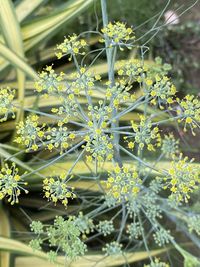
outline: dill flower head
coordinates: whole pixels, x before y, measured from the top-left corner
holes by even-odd
[[[45,231],[44,230],[43,228],[44,228],[43,224],[39,221],[33,221],[30,226],[32,232],[34,232],[36,234],[41,234]]]
[[[18,198],[21,193],[21,191],[25,191],[23,192],[28,193],[28,191],[22,187],[25,185],[27,185],[27,183],[23,181],[23,180],[19,174],[18,173],[18,167],[17,169],[15,163],[12,163],[11,167],[8,166],[8,164],[4,164],[6,165],[1,169],[0,174],[0,200],[7,196],[8,200],[11,204],[12,205],[16,203],[19,203],[19,199]]]
[[[199,237],[200,235],[200,214],[195,214],[197,215],[190,214],[192,215],[188,217],[187,220],[187,221],[189,232],[195,232]]]
[[[114,241],[110,243],[107,243],[105,247],[102,249],[105,253],[106,256],[115,256],[113,255],[117,256],[122,254],[123,253],[122,250],[122,244],[119,243],[115,241]]]
[[[155,233],[153,235],[154,240],[157,245],[158,243],[158,247],[159,245],[160,247],[165,245],[168,244],[169,244],[170,240],[174,238],[170,235],[170,231],[163,228],[158,228],[160,229],[156,229]]]
[[[97,226],[98,231],[104,235],[102,236],[106,236],[110,234],[114,231],[114,226],[112,221],[104,220],[105,221],[100,221],[98,225]]]
[[[38,226],[38,222],[32,222],[31,229],[36,236],[36,239],[31,240],[30,245],[33,249],[37,248],[41,249],[41,246],[45,239],[45,246],[48,241],[50,247],[57,247],[57,251],[50,250],[49,254],[50,260],[55,262],[58,254],[60,251],[64,253],[67,258],[73,261],[77,259],[77,257],[84,255],[87,249],[86,245],[82,242],[80,238],[81,232],[78,226],[75,222],[74,218],[70,217],[70,218],[65,220],[62,216],[56,216],[56,217],[52,225],[41,225],[41,222]]]
[[[0,122],[8,120],[7,119],[10,112],[12,114],[12,118],[15,118],[15,113],[16,109],[13,105],[13,101],[15,94],[15,90],[11,90],[10,88],[1,88],[0,91]]]
[[[164,135],[164,139],[163,137],[162,142],[161,150],[164,154],[166,158],[171,158],[178,154],[179,152],[179,140],[177,140],[175,139],[173,134],[171,133],[168,135]]]
[[[158,127],[153,127],[151,121],[146,117],[142,115],[140,115],[140,123],[138,124],[133,121],[131,121],[132,129],[134,130],[135,134],[133,141],[127,143],[129,148],[134,148],[134,145],[137,144],[141,150],[146,146],[149,151],[155,151],[155,147],[158,146],[156,147],[160,146],[161,139]],[[126,140],[133,137],[125,137],[125,141]],[[154,142],[153,144],[151,143]]]
[[[82,67],[79,72],[72,73],[71,76],[72,81],[71,88],[72,92],[77,95],[80,95],[80,93],[87,93],[87,95],[92,95],[93,90],[94,88],[94,84],[97,79],[98,78],[94,76],[91,71],[87,70],[85,69],[87,68]]]
[[[186,95],[184,99],[182,100],[177,99],[178,102],[180,106],[180,109],[177,110],[177,114],[181,116],[181,117],[179,120],[179,122],[185,121],[184,130],[185,131],[187,130],[187,126],[189,126],[191,130],[193,135],[195,135],[194,131],[192,130],[194,129],[198,127],[199,127],[200,117],[200,101],[192,95]]]
[[[118,75],[121,77],[125,77],[127,78],[129,83],[135,82],[135,81],[140,83],[144,80],[145,74],[148,70],[148,67],[139,60],[135,59],[131,59],[129,60],[120,62],[120,67],[118,71]]]
[[[176,93],[176,87],[171,83],[170,79],[166,76],[155,75],[155,82],[150,78],[147,77],[145,80],[146,86],[146,93],[152,98],[153,98],[150,102],[154,105],[158,104],[158,105],[161,109],[165,108],[162,106],[165,104],[171,104],[174,102],[173,98]]]
[[[142,227],[139,222],[135,222],[131,223],[129,226],[128,224],[127,230],[128,235],[129,233],[129,238],[132,239],[138,239],[142,234]]]
[[[66,255],[69,259],[74,260],[79,256],[83,256],[85,253],[87,249],[86,245],[81,241],[80,237],[81,233],[79,228],[76,224],[72,218],[70,218],[66,220],[62,217],[61,216],[57,216],[52,226],[48,227],[47,231],[49,238],[49,242],[51,246],[58,246]]]
[[[124,85],[121,81],[117,82],[112,86],[111,87],[108,83],[108,86],[106,90],[106,100],[107,98],[109,102],[110,100],[110,105],[109,107],[111,111],[113,108],[118,109],[122,104],[126,104],[129,102],[133,102],[134,99],[135,101],[135,95],[129,92],[131,88],[132,87]]]
[[[100,130],[99,128],[95,130],[96,134],[92,135],[86,135],[84,139],[86,142],[86,144],[82,146],[83,149],[84,147],[88,155],[87,156],[87,161],[90,162],[94,159],[98,160],[100,162],[106,160],[104,159],[111,160],[113,157],[113,146],[112,142],[113,136],[109,136],[101,132],[101,128]]]
[[[69,143],[67,142],[71,139],[72,140],[72,133],[71,136],[66,126],[63,126],[62,122],[58,122],[58,127],[49,127],[48,130],[47,138],[48,142],[47,148],[51,151],[54,148],[60,148],[60,154],[62,154],[64,150],[65,150],[69,147]]]
[[[153,65],[152,62],[146,63],[147,67],[148,65],[148,70],[147,74],[150,79],[150,76],[153,80],[157,74],[158,75],[162,77],[168,75],[169,71],[172,70],[172,66],[171,65],[167,63],[163,63],[163,62],[162,58],[158,57],[157,58],[156,56],[155,61]]]
[[[116,166],[112,172],[110,172],[106,183],[108,190],[109,188],[108,194],[112,196],[116,199],[117,203],[123,200],[127,200],[135,196],[139,193],[142,181],[139,177],[138,173],[134,170],[133,170],[128,167],[119,167],[119,165],[116,165]]]
[[[71,176],[67,178],[65,174],[61,174],[60,177],[55,178],[51,177],[49,178],[45,178],[43,182],[43,188],[45,195],[46,198],[51,201],[55,203],[56,204],[59,200],[65,206],[67,206],[69,197],[70,198],[76,198],[76,196],[74,192],[73,194],[74,187],[71,187],[67,185],[67,182],[74,176]]]
[[[69,118],[73,116],[77,117],[78,115],[78,111],[77,113],[78,108],[78,104],[77,104],[73,94],[69,94],[64,97],[61,97],[60,99],[61,103],[59,107],[57,108],[53,108],[51,109],[52,113],[57,115],[60,116],[60,121],[62,118],[63,122],[67,122]]]
[[[106,38],[110,41],[109,42],[110,47],[118,45],[119,46],[121,50],[123,50],[122,46],[125,46],[130,49],[130,42],[133,42],[135,38],[132,28],[128,27],[127,27],[125,23],[119,22],[111,23],[111,21],[108,25],[101,30],[105,37]],[[99,40],[103,42],[105,41],[103,40]]]
[[[164,178],[165,183],[164,185],[164,189],[165,189],[169,188],[171,192],[169,199],[175,201],[176,203],[185,202],[187,203],[190,198],[190,194],[195,191],[198,187],[200,180],[199,173],[200,175],[200,170],[198,167],[192,166],[192,159],[189,163],[187,157],[186,157],[182,159],[182,155],[181,154],[179,161],[172,161],[171,163],[171,167],[168,171],[168,175]]]
[[[35,82],[35,88],[37,92],[45,92],[51,95],[59,94],[66,91],[66,87],[63,82],[65,74],[62,72],[59,73],[61,74],[56,74],[52,66],[48,66],[40,73],[39,74],[39,80]]]
[[[79,212],[78,216],[77,217],[73,216],[72,217],[73,220],[75,225],[77,226],[82,234],[82,237],[85,238],[86,238],[86,235],[92,232],[93,232],[94,228],[93,220],[91,219],[87,216],[82,213],[84,212]]]
[[[70,55],[69,60],[70,62],[72,58],[72,55],[85,55],[85,53],[83,50],[87,45],[86,41],[83,39],[79,39],[77,35],[75,34],[74,34],[71,36],[65,37],[64,42],[58,45],[57,44],[57,48],[58,52],[56,52],[56,55],[58,59],[59,59],[66,55]]]
[[[19,144],[25,145],[27,147],[27,151],[32,150],[36,151],[39,147],[39,144],[37,143],[42,143],[45,136],[45,132],[43,128],[45,127],[45,123],[42,124],[42,126],[39,126],[39,117],[36,115],[31,115],[26,118],[25,122],[22,121],[18,123],[16,127],[17,131],[17,137],[15,138],[15,142]]]

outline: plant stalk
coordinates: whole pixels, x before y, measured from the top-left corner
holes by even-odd
[[[105,34],[105,44],[106,54],[108,66],[108,77],[110,84],[111,87],[114,86],[115,82],[114,68],[115,64],[117,49],[117,47],[110,47],[110,43],[109,39]],[[119,164],[120,167],[122,167],[122,162],[120,154],[119,144],[120,138],[119,133],[114,133],[113,136],[114,136],[114,140],[113,144],[114,148],[114,161]],[[105,28],[108,24],[107,2],[107,0],[101,0],[101,7],[102,13],[103,25]],[[111,126],[113,128],[115,128],[119,126],[119,119],[112,121]],[[117,112],[116,108],[114,108],[112,116],[115,117],[117,113]]]

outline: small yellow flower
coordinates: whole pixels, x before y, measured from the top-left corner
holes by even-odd
[[[74,133],[70,133],[69,138],[73,140],[74,138],[75,140],[76,135]]]
[[[134,147],[134,142],[128,142],[128,147],[129,149],[133,149]]]

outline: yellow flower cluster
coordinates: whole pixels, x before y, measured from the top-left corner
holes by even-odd
[[[16,109],[13,105],[13,101],[15,94],[15,90],[11,90],[10,88],[1,88],[0,91],[0,122],[8,120],[7,119],[10,112],[12,114],[12,118],[15,118],[15,113]]]
[[[65,150],[70,146],[69,143],[74,140],[76,136],[75,133],[69,131],[67,127],[62,125],[64,124],[62,122],[58,122],[58,127],[54,127],[50,128],[49,126],[46,138],[48,142],[47,147],[50,151],[55,148],[57,149],[60,148],[60,154],[62,154],[64,150]]]
[[[110,117],[112,110],[113,109],[109,106],[105,105],[105,103],[101,100],[97,103],[100,105],[89,105],[88,107],[88,111],[89,111],[87,115],[90,120],[88,123],[88,126],[92,128],[93,126],[93,130],[90,132],[93,132],[95,134],[97,129],[101,129],[102,132],[107,126],[107,122],[106,122]],[[93,120],[95,120],[95,123],[93,123]],[[96,125],[96,129],[95,127]]]
[[[142,184],[142,180],[140,179],[138,174],[136,170],[129,167],[125,167],[125,166],[121,167],[117,164],[116,166],[112,172],[109,172],[109,175],[106,183],[108,190],[109,188],[108,194],[115,198],[118,202],[125,200],[126,201],[130,198],[134,197],[135,196],[139,193],[141,184]]]
[[[128,41],[134,41],[135,37],[132,28],[128,27],[126,27],[126,24],[121,22],[117,22],[113,23],[110,22],[108,25],[101,30],[105,37],[106,38],[108,38],[110,42],[109,43],[110,47],[117,45],[119,45],[121,50],[123,50],[124,49],[120,47],[123,45],[124,45],[129,48],[131,47],[129,46],[128,45]],[[105,40],[101,40],[99,41],[105,42]]]
[[[122,61],[119,63],[119,67],[118,74],[120,76],[125,76],[129,83],[136,82],[137,82],[141,83],[144,79],[145,78],[145,74],[148,70],[148,67],[139,60],[135,59],[131,59],[127,61]]]
[[[113,153],[114,155],[113,148],[114,150],[112,142],[113,141],[113,137],[112,135],[110,136],[107,135],[102,133],[101,129],[96,129],[96,133],[92,136],[86,135],[84,139],[86,142],[86,144],[81,147],[84,148],[85,148],[87,153],[90,154],[86,156],[86,158],[88,162],[92,162],[93,159],[95,159],[100,162],[104,161],[105,159],[110,160],[113,158]]]
[[[15,138],[15,142],[19,144],[25,145],[27,147],[27,151],[32,150],[36,151],[39,147],[38,144],[39,142],[43,142],[43,139],[45,135],[45,131],[43,129],[45,126],[44,122],[41,127],[40,125],[39,127],[39,117],[36,115],[29,115],[25,121],[25,122],[22,121],[18,123],[16,127],[18,136]]]
[[[56,55],[58,59],[59,59],[66,55],[70,55],[69,61],[71,61],[72,57],[72,55],[76,55],[80,54],[81,55],[85,55],[85,52],[81,50],[83,49],[81,48],[85,48],[87,45],[86,41],[83,39],[78,39],[78,36],[75,34],[71,35],[73,36],[68,36],[68,38],[65,38],[63,43],[62,43],[58,45],[57,44],[57,48],[58,52],[56,52]]]
[[[13,163],[10,168],[6,163],[5,166],[1,169],[0,174],[0,200],[7,196],[8,200],[11,204],[12,205],[16,203],[19,203],[19,199],[18,198],[21,193],[21,189],[22,190],[26,193],[28,193],[29,192],[22,187],[22,186],[27,184],[28,183],[24,182],[18,173],[18,168],[15,167],[17,166]]]
[[[80,115],[78,113],[78,105],[73,94],[70,94],[60,98],[61,102],[60,106],[55,108],[53,108],[52,107],[51,112],[59,116],[61,120],[61,117],[63,122],[63,123],[67,123],[69,118],[72,116],[78,117],[76,116]]]
[[[76,135],[73,131],[69,131],[67,127],[63,125],[67,122],[64,118],[62,121],[58,121],[57,126],[58,127],[46,127],[46,125],[44,122],[40,127],[39,122],[39,117],[36,115],[29,115],[25,121],[25,122],[22,121],[18,123],[16,127],[17,129],[17,137],[15,138],[15,142],[19,144],[25,145],[27,147],[27,151],[34,150],[32,151],[37,151],[40,145],[42,145],[51,151],[54,149],[60,149],[60,154],[62,154],[70,145],[68,144],[75,139]]]
[[[121,104],[131,102],[135,100],[135,94],[130,94],[129,90],[130,92],[131,87],[127,86],[120,82],[116,82],[114,86],[108,86],[108,88],[106,90],[106,98],[111,102],[110,104],[110,108],[111,110],[114,106],[115,109],[118,109]]]
[[[74,177],[72,176],[71,176],[67,178],[65,174],[61,174],[59,177],[55,178],[51,177],[49,178],[45,178],[43,182],[43,188],[45,195],[46,198],[56,204],[59,200],[65,206],[67,206],[69,197],[70,198],[76,198],[76,196],[74,192],[73,193],[74,187],[67,186],[67,182]]]
[[[153,98],[150,102],[154,105],[158,104],[161,109],[165,108],[163,106],[163,104],[171,104],[175,101],[174,100],[173,98],[176,93],[176,87],[171,83],[170,79],[166,76],[155,75],[155,82],[151,79],[147,77],[145,80],[146,86],[146,92]]]
[[[80,95],[82,93],[87,93],[88,95],[92,95],[92,91],[94,87],[94,82],[97,80],[101,79],[101,77],[97,75],[98,76],[92,76],[94,75],[83,67],[81,69],[80,67],[80,72],[72,73],[71,76],[72,81],[71,88],[72,92],[76,95]]]
[[[151,151],[155,151],[155,147],[159,147],[161,144],[161,138],[158,127],[152,127],[152,123],[151,122],[148,118],[143,115],[140,115],[140,124],[137,124],[133,121],[131,121],[132,129],[134,130],[135,134],[134,140],[129,142],[128,143],[128,147],[133,150],[135,143],[138,144],[140,149],[143,149],[146,144],[148,150]],[[129,137],[125,137],[126,141]],[[154,144],[152,144],[152,141],[154,141]]]
[[[179,161],[172,161],[171,166],[171,167],[168,171],[168,175],[164,178],[165,184],[163,188],[168,189],[169,188],[171,192],[170,199],[175,201],[179,203],[180,202],[185,202],[187,203],[190,198],[190,193],[191,193],[197,189],[200,182],[200,176],[199,178],[200,170],[198,167],[192,166],[191,162],[193,161],[187,162],[188,158],[186,157],[182,159],[182,153]]]
[[[177,99],[181,109],[178,109],[176,113],[182,117],[179,121],[180,122],[183,120],[185,120],[184,131],[186,131],[186,126],[189,125],[194,136],[195,134],[193,130],[199,126],[198,124],[200,121],[200,101],[192,95],[186,95],[184,99],[182,100]]]
[[[37,92],[45,92],[51,95],[58,94],[62,93],[60,92],[65,92],[67,89],[63,82],[65,74],[62,71],[60,74],[56,74],[52,67],[53,66],[48,66],[40,73],[39,74],[39,80],[35,82],[35,88]]]

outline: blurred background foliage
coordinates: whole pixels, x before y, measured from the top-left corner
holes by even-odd
[[[41,71],[44,66],[54,64],[55,71],[62,70],[68,72],[72,71],[72,65],[64,60],[57,61],[54,53],[55,45],[63,41],[63,37],[73,33],[78,33],[94,30],[102,25],[99,1],[87,0],[18,0],[14,1],[0,0],[1,15],[0,26],[0,87],[9,86],[18,90],[17,96],[24,106],[48,109],[49,106],[58,104],[53,100],[49,102],[39,102],[38,98],[35,96],[33,82],[36,77],[36,72]],[[179,24],[164,27],[148,42],[149,52],[145,53],[145,59],[151,62],[158,56],[165,62],[172,65],[171,75],[181,95],[188,93],[199,94],[200,82],[199,70],[200,30],[200,12],[199,3],[181,16]],[[45,259],[45,255],[32,252],[30,248],[17,241],[26,242],[30,240],[30,236],[26,234],[29,229],[30,219],[27,214],[34,220],[49,221],[53,219],[56,214],[63,215],[67,213],[59,204],[55,209],[52,204],[45,208],[46,201],[42,199],[39,189],[40,184],[34,181],[31,192],[27,197],[21,198],[19,206],[13,207],[1,202],[0,217],[0,237],[0,249],[5,251],[0,254],[1,267],[8,267],[14,258],[6,251],[11,251],[15,254],[24,254]],[[109,19],[126,21],[128,25],[132,25],[136,30],[136,37],[145,36],[139,41],[142,45],[151,38],[152,34],[144,36],[147,32],[151,30],[159,14],[166,6],[166,0],[108,0],[108,7]],[[11,120],[0,124],[0,151],[1,159],[9,158],[24,169],[30,170],[33,159],[25,155],[16,156],[19,151],[12,146],[13,132],[15,125],[15,121]],[[194,3],[195,1],[173,0],[166,9],[177,10],[177,14],[181,13]],[[25,258],[19,257],[16,262],[16,267],[41,265],[45,267],[52,265],[42,262],[37,258]],[[190,150],[190,155],[198,157],[198,137],[189,139],[184,142],[186,153]],[[143,254],[130,255],[130,262],[141,261],[142,263],[134,266],[142,266],[143,261],[149,255],[144,251]],[[91,45],[90,50],[98,48],[98,39],[88,32],[86,36]],[[95,67],[96,72],[102,74],[106,72],[103,59],[101,59]],[[127,54],[127,57],[140,57],[140,51],[135,50],[133,54]],[[88,261],[82,262],[72,266],[90,266]],[[106,262],[103,266],[115,266],[116,262]],[[158,25],[164,25],[163,15]],[[87,58],[88,63],[93,60],[93,55]],[[199,209],[199,203],[195,202],[194,208]],[[13,240],[2,239],[12,236]],[[89,185],[79,185],[83,189]],[[44,160],[48,159],[48,155],[44,155]],[[155,255],[163,251],[154,251]]]

